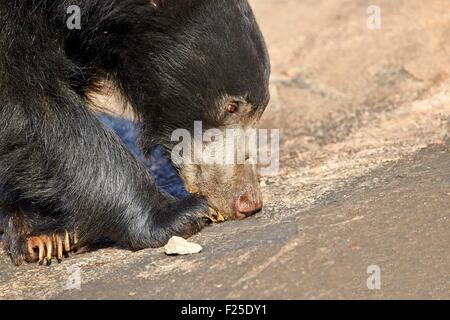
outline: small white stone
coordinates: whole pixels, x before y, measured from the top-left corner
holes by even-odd
[[[198,253],[203,249],[200,245],[195,243],[189,242],[183,238],[175,236],[173,236],[165,246],[164,248],[167,255],[181,255],[194,254]]]

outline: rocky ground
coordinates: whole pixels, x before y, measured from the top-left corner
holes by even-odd
[[[73,256],[61,264],[48,268],[31,265],[18,268],[12,266],[4,254],[0,253],[0,299],[25,298],[125,298],[132,299],[155,298],[245,298],[296,299],[347,298],[450,298],[450,27],[449,0],[416,1],[400,0],[395,1],[380,0],[382,23],[380,30],[370,30],[367,26],[367,1],[252,0],[253,6],[267,40],[273,63],[272,100],[260,126],[282,129],[280,169],[276,175],[264,177],[262,184],[266,206],[262,213],[243,221],[213,225],[191,239],[204,247],[200,254],[182,257],[167,257],[161,248],[132,253],[124,249],[111,247]],[[370,290],[367,285],[368,266],[377,266],[381,269],[380,290]],[[81,289],[65,290],[73,266],[80,268]]]

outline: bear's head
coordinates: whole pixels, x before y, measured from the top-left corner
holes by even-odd
[[[152,37],[154,45],[151,49],[151,58],[155,63],[157,90],[158,94],[152,103],[154,107],[151,119],[147,120],[147,134],[143,135],[149,144],[164,146],[180,173],[189,191],[206,197],[211,207],[228,219],[242,219],[262,209],[262,202],[256,163],[250,159],[251,151],[245,143],[252,139],[247,130],[256,126],[269,101],[269,88],[270,64],[266,45],[249,4],[246,0],[173,0],[157,1],[149,1],[154,14]]]

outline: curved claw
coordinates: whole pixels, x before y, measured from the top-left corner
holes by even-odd
[[[73,251],[73,247],[79,242],[78,237],[75,233],[71,239],[70,233],[65,229],[64,233],[58,232],[53,233],[51,236],[46,235],[34,236],[28,239],[28,251],[30,258],[34,261],[38,260],[40,265],[45,265],[49,266],[51,263],[53,258],[56,258],[60,263],[69,252]],[[36,252],[38,257],[36,259]]]
[[[211,207],[209,207],[209,215],[206,217],[214,223],[218,223],[226,221],[222,214],[215,209]]]
[[[43,261],[45,252],[45,245],[43,241],[38,237],[33,237],[28,240],[28,251],[30,256],[32,260],[36,260],[36,253],[34,249],[37,249],[38,253],[38,259],[39,261]]]

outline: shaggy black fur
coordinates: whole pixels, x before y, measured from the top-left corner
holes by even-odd
[[[208,210],[205,200],[194,195],[179,201],[159,190],[145,170],[112,132],[104,126],[86,106],[87,94],[98,87],[102,79],[113,80],[144,124],[143,142],[147,151],[159,144],[170,150],[170,135],[175,128],[191,129],[195,120],[202,120],[205,127],[220,126],[226,120],[219,102],[224,95],[246,97],[255,107],[267,104],[267,88],[259,84],[267,82],[269,70],[266,49],[250,8],[246,0],[167,0],[163,2],[144,0],[0,0],[0,194],[1,214],[5,220],[5,230],[11,240],[28,234],[50,233],[61,228],[77,230],[83,243],[87,243],[101,236],[124,242],[134,249],[164,245],[172,235],[189,236],[203,227],[202,217]],[[69,30],[66,25],[67,7],[77,4],[81,9],[81,30]],[[14,255],[14,245],[21,246],[13,241],[8,249]]]

